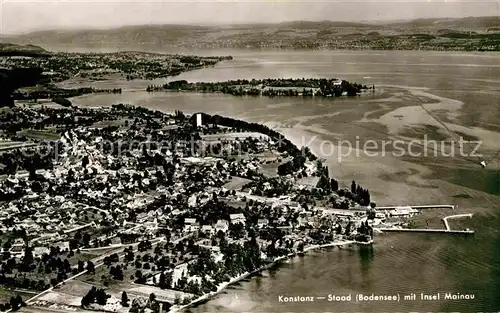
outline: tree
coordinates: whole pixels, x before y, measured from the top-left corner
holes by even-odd
[[[289,162],[282,164],[278,166],[278,175],[283,176],[287,175],[288,174],[292,174],[293,172],[293,164],[290,160]]]
[[[33,254],[32,252],[33,248],[26,245],[25,248],[25,254],[23,258],[22,267],[23,270],[26,271],[30,271],[31,264],[32,264],[34,260],[33,258]]]
[[[136,270],[135,275],[135,276],[137,280],[137,282],[139,282],[143,280],[143,275],[141,271],[140,270]]]
[[[317,188],[321,188],[325,193],[330,193],[331,191],[331,182],[329,181],[327,176],[323,175],[321,175],[319,180],[316,186]]]
[[[167,287],[166,280],[166,276],[163,271],[160,275],[159,280],[158,286],[162,289],[168,288]]]
[[[124,290],[122,293],[121,299],[121,303],[123,307],[128,307],[129,305],[129,300],[126,292]]]
[[[357,186],[354,180],[353,180],[351,184],[351,192],[353,195],[356,194],[357,188]]]
[[[82,297],[81,304],[82,307],[86,307],[92,303],[93,303],[94,298],[93,293],[92,294],[90,290],[87,294]]]
[[[71,107],[72,105],[71,101],[70,101],[67,99],[60,96],[57,96],[52,99],[53,103],[54,101],[55,103],[65,107]]]
[[[376,218],[376,211],[374,209],[370,209],[367,211],[368,219],[370,219],[372,220]]]
[[[84,269],[84,262],[80,260],[78,262],[78,272],[82,272]]]
[[[156,300],[156,295],[153,293],[151,293],[149,297],[149,301],[152,302]]]
[[[10,306],[12,310],[12,311],[16,311],[20,309],[23,303],[22,299],[19,295],[15,297],[11,297],[10,301],[9,302]]]
[[[339,187],[338,182],[338,181],[333,178],[330,181],[331,189],[335,192],[337,191]]]
[[[111,267],[110,269],[110,273],[113,277],[113,279],[118,280],[123,280],[124,276],[123,271],[120,265],[115,266],[117,267]]]
[[[92,261],[87,261],[87,271],[90,273],[95,273],[95,267]]]
[[[71,272],[71,266],[68,260],[69,259],[65,259],[63,263],[64,271],[67,272]]]
[[[131,262],[133,261],[135,256],[134,255],[134,254],[132,250],[129,250],[126,254],[125,258],[127,262]]]
[[[106,305],[108,296],[105,292],[104,289],[98,289],[95,296],[96,296],[96,303],[100,305]]]
[[[339,224],[338,223],[336,230],[336,234],[341,234],[342,232],[342,226]]]
[[[138,300],[137,298],[132,301],[132,304],[130,308],[129,313],[137,313],[144,312],[143,304],[141,303],[139,299]]]
[[[85,155],[82,160],[82,167],[85,168],[86,168],[86,167],[90,162],[88,155]]]

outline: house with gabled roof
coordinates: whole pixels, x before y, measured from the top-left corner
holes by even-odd
[[[239,213],[235,214],[230,214],[230,219],[232,224],[236,224],[240,223],[245,224],[246,220],[246,219],[243,213]]]
[[[220,231],[224,232],[224,233],[228,231],[229,226],[229,222],[226,220],[218,220],[216,224],[214,226],[215,232],[219,232]]]

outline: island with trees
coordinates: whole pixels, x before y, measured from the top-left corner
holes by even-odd
[[[172,81],[160,86],[156,86],[152,85],[147,88],[147,92],[164,91],[185,91],[209,93],[220,93],[238,96],[243,96],[292,97],[314,97],[312,96],[323,97],[356,96],[364,91],[375,91],[375,86],[368,87],[357,83],[351,83],[345,80],[333,78],[325,78],[319,79],[307,78],[296,79],[292,78],[282,79],[255,79],[249,80],[243,79],[220,82],[200,82],[190,83],[185,80]]]

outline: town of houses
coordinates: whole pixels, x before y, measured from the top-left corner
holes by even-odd
[[[88,308],[127,312],[131,306],[153,306],[161,302],[175,308],[218,290],[228,282],[292,254],[301,253],[312,247],[337,243],[360,242],[370,243],[373,238],[373,225],[393,225],[388,220],[411,216],[419,212],[408,208],[376,212],[367,191],[352,181],[351,188],[340,188],[321,161],[285,142],[272,131],[260,133],[244,122],[198,115],[187,116],[180,112],[170,114],[124,105],[98,109],[16,108],[2,130],[5,137],[14,138],[12,128],[54,130],[61,134],[61,139],[49,144],[40,139],[14,151],[4,151],[0,193],[6,201],[0,202],[2,261],[0,265],[0,281],[4,286],[39,293],[28,300],[29,305],[45,306],[55,302],[63,308],[74,306],[67,298],[56,300],[46,296],[68,285],[83,282],[106,287],[107,301],[81,294],[81,305]],[[16,309],[27,303],[12,301],[0,306],[1,310]],[[140,300],[153,294],[155,299]]]

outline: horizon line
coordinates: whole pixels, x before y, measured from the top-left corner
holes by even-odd
[[[74,27],[64,27],[40,29],[36,29],[9,33],[0,32],[0,37],[9,37],[27,35],[42,32],[69,32],[92,31],[101,31],[114,30],[132,27],[151,27],[158,26],[185,27],[218,27],[225,28],[247,26],[270,26],[291,23],[307,22],[308,23],[340,23],[363,24],[367,26],[380,26],[397,23],[424,20],[445,20],[454,19],[456,20],[472,18],[500,18],[499,16],[491,15],[482,15],[480,16],[446,17],[426,17],[410,19],[393,19],[383,20],[377,19],[369,20],[309,20],[305,19],[297,20],[290,20],[271,22],[252,22],[230,23],[198,23],[194,22],[184,23],[152,23],[130,24],[105,27],[94,27],[90,26]]]

